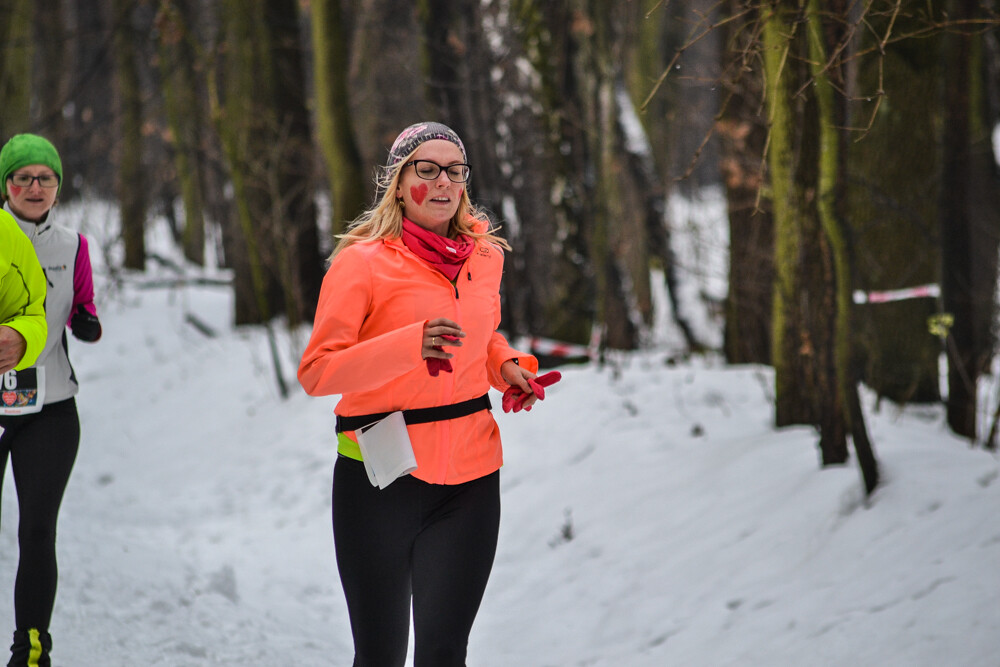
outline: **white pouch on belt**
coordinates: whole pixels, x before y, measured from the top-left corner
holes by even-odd
[[[409,473],[416,469],[417,465],[402,411],[396,411],[383,419],[368,426],[363,427],[355,432],[369,479],[372,485],[384,489],[401,476]]]

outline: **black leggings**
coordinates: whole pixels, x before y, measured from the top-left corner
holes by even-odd
[[[71,398],[44,406],[39,413],[17,416],[0,415],[0,425],[5,429],[0,439],[0,494],[9,453],[11,458],[19,508],[19,524],[18,535],[20,554],[14,590],[15,620],[17,629],[47,631],[53,610],[58,576],[56,558],[56,527],[59,509],[79,446],[80,428],[75,399]]]
[[[362,463],[340,455],[335,466],[333,486],[333,524],[338,567],[348,607],[355,649],[354,667],[393,667],[405,664],[412,597],[414,636],[414,667],[464,666],[468,640],[494,562],[500,521],[499,472],[459,485],[434,485],[409,476],[402,477],[382,491],[370,484]]]

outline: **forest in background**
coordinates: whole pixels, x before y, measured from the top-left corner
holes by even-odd
[[[729,363],[763,363],[775,366],[775,425],[814,424],[824,465],[844,462],[852,442],[870,491],[878,483],[878,468],[858,400],[859,382],[897,404],[946,401],[949,426],[957,433],[995,448],[996,429],[977,435],[977,384],[995,356],[1000,177],[990,134],[1000,120],[1000,16],[996,0],[429,0],[0,0],[0,141],[25,130],[46,135],[60,148],[64,165],[63,202],[84,196],[118,201],[121,209],[125,270],[145,267],[144,225],[154,214],[167,217],[190,262],[203,265],[207,251],[233,272],[237,324],[284,322],[292,328],[311,319],[332,238],[373,199],[373,171],[400,129],[418,120],[439,119],[463,136],[472,166],[471,196],[486,208],[512,245],[503,285],[504,327],[513,336],[537,336],[609,350],[639,350],[648,340],[654,316],[651,279],[662,275],[691,353],[705,350],[678,307],[668,200],[720,188],[728,205],[730,247],[723,355]],[[855,293],[868,294],[936,284],[936,296],[859,305]],[[947,379],[939,378],[942,349],[947,356]],[[323,223],[319,202],[329,202],[328,225]]]

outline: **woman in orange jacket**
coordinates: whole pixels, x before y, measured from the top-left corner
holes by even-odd
[[[455,132],[440,123],[426,122],[407,127],[396,139],[380,178],[380,196],[375,205],[354,221],[335,249],[320,294],[313,332],[298,369],[299,381],[310,396],[341,394],[337,407],[338,455],[333,482],[333,524],[338,567],[348,607],[354,642],[354,665],[404,665],[413,604],[414,666],[465,665],[468,638],[494,562],[499,525],[499,469],[503,463],[499,430],[490,410],[488,388],[519,392],[527,409],[543,394],[532,392],[538,360],[512,348],[497,330],[500,322],[500,286],[506,242],[491,231],[485,217],[472,206],[466,188],[470,173],[464,146]]]

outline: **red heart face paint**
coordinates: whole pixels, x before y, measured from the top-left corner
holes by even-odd
[[[410,194],[412,199],[417,205],[421,205],[425,199],[428,192],[428,186],[424,183],[419,185],[410,187]]]
[[[20,195],[23,189],[21,186],[16,186],[11,183],[8,187],[8,192],[11,197],[15,197]]]

